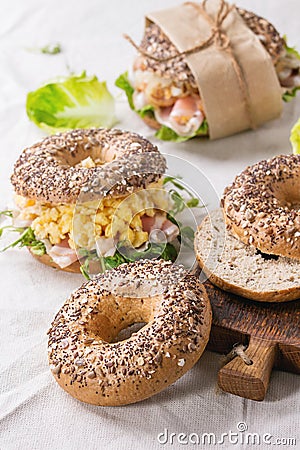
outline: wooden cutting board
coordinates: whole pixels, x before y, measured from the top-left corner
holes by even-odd
[[[251,301],[224,291],[214,286],[208,280],[205,284],[212,306],[213,314],[213,324],[208,349],[219,353],[228,354],[236,343],[241,343],[247,346],[244,353],[250,360],[247,365],[241,357],[237,356],[220,369],[218,375],[218,386],[225,391],[246,398],[260,401],[264,399],[268,386],[271,373],[273,367],[278,369],[300,374],[300,300],[284,303],[266,303]]]

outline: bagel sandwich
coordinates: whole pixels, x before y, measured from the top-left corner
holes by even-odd
[[[119,130],[95,129],[86,130],[78,129],[48,137],[23,151],[16,163],[11,179],[15,192],[15,209],[12,213],[14,229],[22,234],[10,247],[18,245],[28,247],[31,253],[41,262],[56,268],[72,272],[81,272],[88,277],[88,273],[97,273],[117,266],[121,263],[143,258],[160,258],[174,261],[177,256],[180,237],[180,229],[176,221],[168,214],[171,208],[170,197],[164,185],[164,176],[166,168],[166,160],[154,145],[137,134]]]
[[[117,79],[116,85],[126,92],[130,105],[149,126],[157,130],[156,135],[160,139],[181,142],[197,136],[209,136],[209,124],[206,117],[205,108],[197,84],[195,77],[187,62],[174,45],[157,24],[148,22],[139,48],[141,52],[136,58],[130,71],[126,72]],[[282,91],[282,97],[284,101],[290,101],[295,95],[300,86],[300,56],[295,49],[288,46],[286,40],[269,21],[253,13],[240,8],[236,9],[247,26],[258,38],[272,60]],[[157,59],[172,58],[164,62]],[[201,51],[198,57],[201,58]]]

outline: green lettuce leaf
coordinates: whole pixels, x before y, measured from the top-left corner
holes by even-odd
[[[175,131],[168,127],[163,125],[156,133],[155,136],[160,139],[166,141],[179,142],[183,142],[197,136],[208,136],[209,132],[208,123],[206,119],[205,118],[203,122],[197,131],[193,134],[189,136],[179,136]]]
[[[134,89],[129,80],[128,75],[128,71],[126,71],[117,78],[115,85],[124,91],[127,97],[130,108],[138,114],[143,118],[147,115],[153,117],[154,117],[154,107],[151,105],[147,105],[139,110],[135,109],[133,99]],[[159,129],[155,134],[156,138],[166,141],[179,142],[183,142],[197,136],[208,136],[209,132],[208,124],[205,119],[202,124],[197,131],[193,134],[189,136],[179,136],[175,131],[170,128],[166,126],[162,125]]]
[[[151,105],[147,105],[142,108],[143,109],[137,110],[134,105],[133,98],[134,89],[132,85],[130,83],[128,76],[128,71],[126,71],[118,77],[115,83],[116,86],[124,91],[127,97],[130,108],[143,118],[147,115],[150,116],[148,115],[154,116],[154,107]]]
[[[116,123],[114,99],[108,90],[105,82],[100,82],[95,75],[88,77],[84,71],[81,75],[72,75],[68,77],[57,79],[42,86],[34,92],[30,92],[27,96],[26,109],[28,117],[39,127],[51,133],[77,128],[104,127],[111,127]]]
[[[285,34],[283,37],[285,44],[285,46],[284,44],[286,50],[288,54],[295,56],[296,58],[300,60],[300,55],[296,48],[294,47],[289,47],[287,43],[287,37]]]
[[[291,132],[290,139],[291,145],[292,143],[293,153],[296,154],[300,154],[300,117],[299,119],[292,129]]]
[[[142,108],[142,109],[135,111],[141,116],[139,117],[143,118],[147,115],[148,116],[152,115],[150,116],[154,117],[154,107],[151,105],[147,105]]]
[[[295,87],[291,90],[290,91],[286,91],[282,96],[282,99],[287,103],[291,101],[296,97],[297,93],[300,89],[300,85],[299,87]]]
[[[300,90],[300,86],[298,86],[286,91],[282,96],[283,101],[288,102],[292,101],[296,96],[298,91]],[[285,36],[283,37],[285,45],[284,46],[287,53],[287,54],[291,56],[291,58],[300,60],[300,55],[296,48],[288,46],[287,41],[287,37]]]
[[[135,109],[133,101],[133,97],[134,89],[130,83],[128,77],[128,71],[127,71],[122,74],[116,79],[115,84],[116,86],[124,91],[127,97],[129,105],[132,110],[136,110]]]

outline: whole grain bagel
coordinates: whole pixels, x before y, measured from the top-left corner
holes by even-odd
[[[117,268],[97,276],[77,289],[65,303],[56,316],[49,331],[49,361],[52,373],[60,386],[75,398],[91,404],[107,406],[129,404],[143,400],[157,393],[178,379],[195,364],[203,352],[208,340],[211,324],[211,308],[205,289],[198,279],[187,272],[184,268],[165,261],[142,260],[131,264],[123,264]],[[120,331],[138,321],[147,324],[127,339],[116,341]]]
[[[159,26],[153,23],[149,23],[146,27],[142,41],[140,46],[142,50],[157,58],[166,58],[173,57],[169,61],[163,62],[144,56],[141,57],[143,61],[144,70],[152,71],[161,76],[166,78],[170,78],[178,83],[183,83],[195,89],[198,91],[197,83],[193,74],[183,56],[174,57],[179,54],[178,49],[162,31]],[[284,50],[284,40],[274,26],[267,20],[249,11],[240,8],[236,8],[246,24],[259,39],[271,57],[274,64],[275,65]]]
[[[101,129],[80,129],[54,135],[47,137],[33,146],[25,149],[15,164],[11,180],[17,194],[26,197],[53,204],[64,203],[75,203],[80,195],[82,201],[94,200],[92,198],[115,197],[125,195],[156,181],[164,174],[166,167],[166,160],[159,152],[156,146],[152,145],[149,141],[137,134],[120,130],[99,128]],[[90,168],[82,167],[77,164],[90,156],[95,161],[100,161],[101,165]]]
[[[298,299],[300,295],[300,260],[277,256],[275,257],[263,254],[254,248],[242,242],[225,229],[224,218],[220,208],[206,216],[198,228],[195,238],[195,248],[196,256],[203,273],[214,284],[224,290],[252,300],[264,302],[284,302]]]
[[[300,260],[300,212],[299,208],[300,166],[300,155],[281,155],[268,160],[264,160],[245,169],[241,174],[237,176],[232,184],[226,188],[222,200],[225,222],[229,230],[243,242],[252,246],[264,253],[293,258]]]

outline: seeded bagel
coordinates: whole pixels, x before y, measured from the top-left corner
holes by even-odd
[[[202,221],[195,236],[195,251],[198,262],[204,273],[210,280],[214,284],[222,289],[253,300],[268,302],[283,302],[298,299],[300,295],[300,261],[283,257],[270,257],[257,251],[253,246],[246,245],[226,230],[222,210],[220,209],[213,212]]]
[[[257,35],[271,57],[275,65],[284,50],[284,41],[277,30],[270,22],[254,13],[238,8],[239,13],[251,31]],[[197,84],[193,75],[183,56],[179,56],[166,62],[161,62],[142,56],[145,70],[153,71],[159,76],[169,78],[180,84],[181,83],[186,84],[197,92],[198,90]],[[175,46],[156,24],[150,23],[145,29],[144,36],[141,43],[141,49],[155,57],[160,58],[167,58],[176,56],[179,52]]]
[[[225,222],[232,233],[245,243],[254,247],[265,253],[300,259],[300,216],[299,203],[300,163],[300,155],[281,155],[268,160],[264,160],[245,169],[224,192],[222,203],[224,210]]]
[[[140,45],[141,49],[156,58],[173,58],[168,61],[159,61],[143,55],[139,55],[139,64],[143,71],[153,72],[154,74],[162,79],[172,80],[176,86],[180,87],[183,93],[183,97],[186,95],[198,95],[199,91],[195,77],[185,59],[184,56],[176,56],[180,54],[176,47],[164,33],[156,23],[150,23],[146,26],[143,38]],[[285,52],[285,44],[284,40],[274,26],[267,20],[259,16],[254,13],[237,7],[237,10],[250,30],[256,35],[272,59],[274,67]],[[163,107],[174,104],[174,98],[157,97],[154,102],[153,97],[149,103],[158,107]],[[145,114],[142,119],[147,125],[156,130],[160,128],[162,124],[158,122],[154,116]]]
[[[11,179],[15,192],[21,196],[53,204],[64,203],[76,203],[80,196],[80,200],[85,201],[95,198],[99,200],[104,197],[116,197],[131,193],[140,188],[144,188],[149,184],[159,180],[165,172],[166,166],[165,158],[159,153],[158,149],[147,140],[136,133],[114,129],[110,130],[101,128],[99,129],[80,129],[47,137],[33,146],[25,149],[15,164]],[[95,160],[101,160],[102,165],[91,168],[80,167],[76,164],[90,156]]]
[[[165,261],[141,261],[129,264],[123,264],[117,268],[95,277],[77,289],[65,303],[56,316],[49,331],[49,361],[52,373],[60,386],[74,397],[84,402],[103,406],[122,405],[141,401],[157,393],[178,379],[195,364],[203,352],[208,340],[211,324],[211,309],[205,289],[198,279],[187,272],[184,268]],[[146,322],[146,325],[127,339],[115,342],[119,332],[136,322]]]

